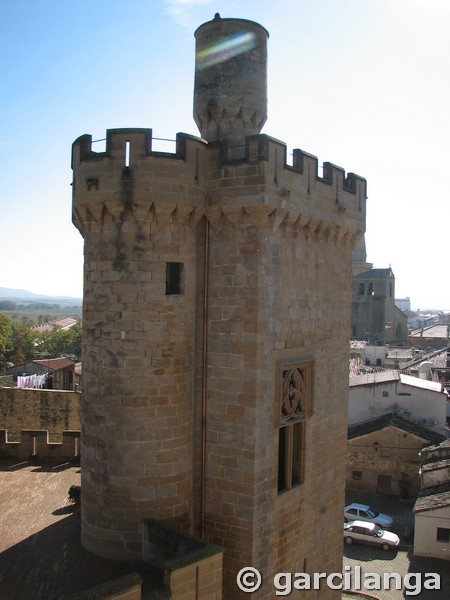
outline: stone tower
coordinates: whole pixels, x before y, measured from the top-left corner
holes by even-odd
[[[391,267],[382,269],[373,268],[354,275],[352,282],[352,338],[366,340],[371,345],[378,345],[401,344],[406,343],[408,338],[407,317],[395,304],[395,277]]]
[[[348,335],[350,328],[352,251],[365,229],[366,180],[326,162],[320,177],[316,157],[294,149],[292,164],[287,163],[286,145],[259,132],[266,118],[266,30],[254,22],[216,17],[196,31],[197,49],[194,114],[204,140],[178,133],[175,154],[153,152],[151,129],[108,130],[105,153],[93,152],[91,135],[83,135],[73,143],[73,219],[85,240],[85,278],[83,327],[82,460],[82,543],[94,553],[117,558],[142,557],[143,521],[150,517],[224,547],[224,599],[247,598],[236,586],[236,574],[244,565],[260,569],[264,580],[255,598],[273,598],[272,576],[279,571],[338,572],[342,569],[342,514],[344,494],[348,383]],[[312,597],[339,598],[340,592],[322,589]]]

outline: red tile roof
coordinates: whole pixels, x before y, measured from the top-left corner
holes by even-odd
[[[74,366],[75,362],[73,360],[63,357],[58,358],[39,360],[35,360],[32,362],[41,365],[39,366],[45,367],[51,370],[56,371],[61,370],[68,367]]]

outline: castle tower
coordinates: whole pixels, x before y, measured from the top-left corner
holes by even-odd
[[[259,132],[265,119],[266,30],[254,22],[216,17],[196,31],[198,51],[227,42],[239,31],[253,42],[238,55],[200,70],[197,57],[195,114],[203,139],[178,133],[175,154],[153,152],[151,129],[108,130],[106,152],[94,152],[91,136],[82,136],[73,143],[73,220],[85,239],[85,280],[83,321],[82,460],[82,543],[92,552],[117,558],[142,557],[143,523],[148,517],[199,536],[224,547],[224,600],[247,598],[236,586],[236,574],[244,565],[260,569],[264,583],[254,597],[263,600],[273,597],[273,576],[278,572],[339,572],[342,568],[342,515],[344,496],[348,382],[348,336],[350,329],[352,251],[365,230],[366,180],[326,162],[320,177],[317,157],[295,149],[292,164],[286,164],[286,145]],[[324,588],[313,597],[340,598],[340,592]],[[255,60],[255,71],[263,70],[253,83],[244,73]],[[229,98],[216,80],[235,82]],[[235,153],[229,149],[239,142],[242,148]]]

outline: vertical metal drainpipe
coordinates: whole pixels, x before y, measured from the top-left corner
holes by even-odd
[[[209,268],[209,221],[205,215],[204,244],[204,276],[203,307],[203,347],[202,370],[202,412],[201,435],[202,446],[201,455],[201,516],[200,520],[201,528],[201,538],[204,539],[205,529],[205,490],[206,468],[206,421],[207,399],[207,352],[208,330],[208,290]]]

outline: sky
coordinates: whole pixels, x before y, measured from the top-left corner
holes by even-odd
[[[175,139],[177,131],[199,136],[192,114],[195,55],[194,30],[219,12],[223,18],[243,18],[258,22],[268,30],[268,119],[262,132],[285,142],[290,153],[295,147],[317,156],[321,165],[326,160],[368,179],[366,239],[367,259],[376,268],[391,267],[396,278],[396,298],[410,297],[412,308],[450,310],[447,264],[448,251],[450,136],[450,1],[444,0],[136,0],[0,0],[0,287],[19,288],[42,294],[82,297],[83,239],[71,221],[71,144],[85,132],[95,140],[105,138],[107,128],[152,127],[154,137]]]

